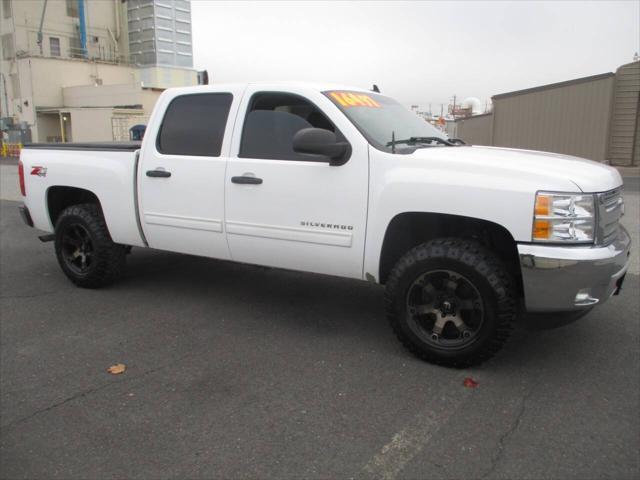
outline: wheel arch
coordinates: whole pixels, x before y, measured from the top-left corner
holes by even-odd
[[[394,265],[404,254],[412,248],[435,238],[450,237],[473,239],[478,241],[497,255],[505,264],[516,282],[519,294],[522,295],[523,289],[517,245],[511,233],[503,226],[487,220],[471,217],[447,214],[423,212],[405,212],[397,215],[390,221],[386,229],[380,254],[379,271],[380,284],[385,284]]]
[[[64,209],[70,206],[84,203],[95,204],[102,212],[102,206],[96,194],[89,190],[77,187],[65,186],[52,186],[47,189],[46,198],[47,211],[50,220],[53,227],[55,227],[58,218]]]

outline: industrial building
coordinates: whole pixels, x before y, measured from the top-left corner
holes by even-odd
[[[167,87],[197,85],[197,73],[193,68],[190,0],[1,0],[0,25],[1,37],[0,60],[0,126],[6,141],[12,143],[127,140],[130,126],[146,122],[159,95]]]
[[[618,67],[616,73],[608,73],[492,96],[493,112],[456,121],[456,135],[471,144],[519,148],[547,151],[579,156],[620,166],[640,165],[640,60]]]

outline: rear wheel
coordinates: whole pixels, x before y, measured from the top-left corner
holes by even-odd
[[[88,288],[97,288],[111,284],[120,277],[124,270],[126,251],[126,246],[116,244],[112,241],[102,214],[98,206],[94,204],[82,204],[72,206],[65,209],[58,218],[55,229],[55,250],[58,261],[63,271],[72,282],[81,287]]]
[[[457,367],[465,367],[481,363],[495,354],[508,339],[516,311],[515,291],[513,282],[507,270],[498,258],[480,244],[472,240],[454,239],[437,239],[414,248],[402,257],[394,267],[387,282],[386,295],[387,312],[392,328],[405,347],[421,359],[438,364]]]

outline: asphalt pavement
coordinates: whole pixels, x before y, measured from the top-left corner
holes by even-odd
[[[577,322],[559,329],[535,331],[520,326],[502,353],[481,367],[464,370],[442,368],[419,361],[404,351],[387,326],[383,311],[382,289],[362,282],[237,264],[135,248],[128,259],[128,276],[116,286],[101,290],[76,289],[58,269],[51,243],[44,244],[19,219],[16,202],[0,200],[0,474],[1,478],[226,478],[382,478],[635,479],[640,477],[640,306],[638,266],[639,195],[637,185],[626,192],[627,212],[624,221],[635,237],[634,260],[622,293]],[[106,369],[119,362],[127,367],[123,375],[109,375]],[[475,390],[462,386],[467,376],[479,383]]]

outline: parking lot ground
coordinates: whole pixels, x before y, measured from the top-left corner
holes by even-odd
[[[519,326],[507,347],[494,359],[476,369],[454,370],[423,363],[404,351],[387,326],[383,311],[382,289],[362,282],[249,266],[134,248],[125,280],[106,290],[81,290],[69,283],[56,265],[52,244],[44,244],[19,219],[16,202],[0,200],[0,473],[2,478],[353,478],[517,478],[634,479],[640,477],[640,289],[638,262],[639,194],[627,189],[627,214],[624,219],[634,238],[633,262],[623,293],[575,323],[555,330],[531,330]],[[127,371],[118,377],[107,374],[107,367],[124,362]],[[462,386],[467,376],[480,383],[474,390]]]

